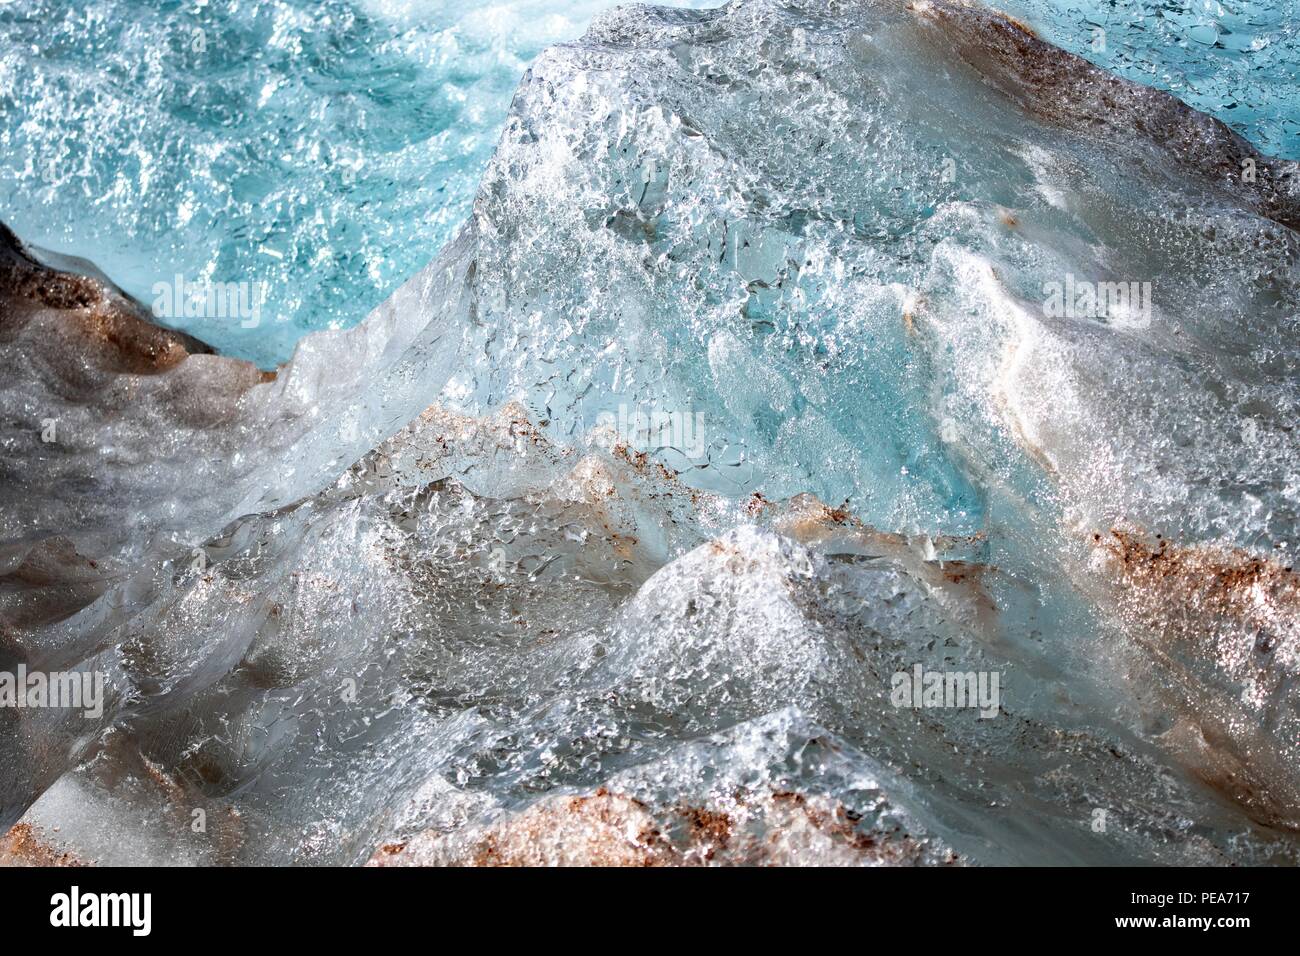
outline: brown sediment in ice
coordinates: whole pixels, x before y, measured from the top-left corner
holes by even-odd
[[[589,795],[546,797],[521,811],[452,834],[429,830],[406,841],[383,843],[371,857],[368,866],[615,866],[619,867],[801,865],[914,865],[929,861],[924,841],[907,833],[879,831],[863,827],[857,814],[832,798],[780,790],[737,793],[718,805],[683,803],[657,808],[643,801],[602,787]],[[949,852],[941,857],[947,864],[960,862],[956,854]]]
[[[676,862],[674,850],[662,839],[654,818],[643,803],[625,796],[599,791],[592,795],[557,798],[542,801],[516,815],[473,832],[447,837],[437,834],[422,835],[405,844],[385,844],[372,859],[370,865],[567,866],[603,866],[636,867],[667,865]]]
[[[1143,661],[1136,669],[1141,694],[1154,694],[1172,728],[1157,735],[1157,742],[1191,774],[1265,828],[1300,831],[1300,741],[1286,739],[1295,730],[1287,697],[1295,682],[1300,652],[1300,578],[1291,567],[1247,549],[1218,544],[1184,544],[1129,522],[1090,531],[1065,530],[1066,538],[1082,533],[1089,560],[1089,574],[1077,567],[1076,579],[1106,617],[1116,621]],[[999,406],[1015,440],[1071,500],[1074,471],[1055,465],[1055,457],[1016,416],[1010,388]]]
[[[99,740],[86,754],[80,782],[134,803],[145,810],[151,821],[174,833],[192,835],[195,843],[186,849],[208,865],[229,866],[241,863],[249,841],[248,827],[237,807],[229,801],[206,794],[205,788],[218,788],[223,779],[223,769],[200,753],[183,754],[169,761],[147,752],[149,746],[166,748],[171,741],[138,740],[121,733],[113,733]]]
[[[1159,738],[1199,779],[1232,801],[1262,826],[1300,832],[1300,779],[1295,762],[1300,741],[1280,739],[1286,725],[1280,727],[1300,662],[1300,576],[1290,567],[1240,548],[1209,544],[1182,545],[1132,527],[1119,527],[1092,534],[1094,565],[1112,585],[1117,609],[1132,633],[1168,680],[1156,684],[1178,712],[1174,725]]]
[[[213,349],[191,335],[165,328],[153,323],[141,305],[100,277],[52,268],[39,260],[6,225],[0,222],[0,342],[9,341],[30,322],[40,317],[53,322],[57,331],[80,346],[87,358],[101,370],[142,375],[158,374],[197,354],[215,354]],[[275,373],[258,373],[261,381],[273,379]]]
[[[985,585],[995,569],[974,558],[983,536],[905,535],[881,531],[862,522],[846,504],[831,506],[806,493],[772,501],[759,494],[738,500],[692,487],[683,475],[624,442],[595,440],[590,451],[555,444],[529,419],[523,406],[508,404],[480,419],[433,406],[359,465],[355,474],[370,477],[402,470],[417,484],[451,478],[477,496],[474,480],[463,477],[461,462],[503,454],[531,463],[526,477],[515,490],[533,503],[549,503],[566,509],[621,562],[627,582],[638,585],[685,550],[706,544],[720,552],[726,546],[700,529],[748,523],[767,528],[823,554],[847,554],[892,561],[939,600],[950,614],[991,633],[997,609]]]
[[[1152,538],[1132,528],[1114,528],[1093,534],[1093,544],[1107,558],[1121,585],[1135,598],[1129,605],[1136,618],[1159,629],[1169,638],[1205,640],[1207,622],[1231,623],[1260,636],[1258,650],[1272,654],[1279,642],[1294,642],[1294,627],[1300,620],[1300,576],[1292,568],[1240,548],[1206,545],[1181,546],[1157,534]],[[1159,607],[1142,600],[1142,595],[1157,591],[1165,600]]]
[[[1240,808],[1255,822],[1265,827],[1292,833],[1300,833],[1300,805],[1296,803],[1294,787],[1272,775],[1258,756],[1243,752],[1238,742],[1221,722],[1184,717],[1177,720],[1172,728],[1160,735],[1160,742],[1200,781]]]
[[[158,325],[145,308],[84,261],[33,252],[0,221],[0,344],[9,350],[8,360],[19,375],[30,374],[40,389],[66,402],[96,403],[111,384],[117,401],[131,401],[143,393],[142,382],[164,380],[164,387],[150,389],[150,401],[167,405],[177,420],[204,428],[228,419],[240,397],[252,387],[275,380],[276,372],[264,372],[248,361],[216,355],[212,348],[193,336]]]
[[[942,47],[945,60],[955,56],[1030,115],[1042,121],[1080,131],[1104,129],[1106,137],[1140,136],[1160,148],[1184,172],[1204,178],[1246,200],[1258,213],[1292,229],[1300,229],[1300,164],[1264,156],[1222,122],[1198,111],[1169,94],[1126,80],[1038,38],[1029,27],[1007,15],[958,0],[915,0],[907,6],[921,21],[937,28],[933,40]],[[1248,161],[1254,165],[1255,177],[1245,177],[1241,174]]]
[[[886,558],[893,561],[937,599],[949,612],[991,634],[998,609],[986,588],[986,579],[997,572],[996,568],[970,557],[969,553],[983,541],[982,536],[918,535],[910,536],[878,530],[864,523],[844,506],[831,507],[809,494],[801,494],[779,503],[763,502],[774,530],[823,553],[844,554]]]
[[[1190,773],[1260,826],[1292,832],[1300,828],[1300,739],[1296,738],[1294,687],[1300,667],[1300,578],[1295,569],[1258,551],[1217,543],[1185,543],[1144,529],[1130,518],[1074,518],[1060,526],[1061,543],[1074,553],[1061,566],[1123,636],[1113,650],[1142,698],[1159,701],[1159,713],[1151,715],[1156,742]],[[998,413],[1010,438],[1058,489],[1067,513],[1097,514],[1115,510],[1089,471],[1108,450],[1062,438],[1038,407],[1024,399],[1024,380],[1038,369],[1029,361],[1038,341],[1025,323],[1009,341],[991,388],[990,407]]]
[[[0,867],[82,867],[90,865],[72,853],[59,851],[51,846],[37,828],[31,824],[18,823],[0,837]]]
[[[0,573],[0,631],[39,627],[62,620],[84,607],[104,592],[109,582],[96,561],[78,553],[74,543],[63,537],[51,537],[33,546],[12,569]],[[4,649],[0,645],[0,661],[4,660]],[[7,562],[0,561],[1,570]]]

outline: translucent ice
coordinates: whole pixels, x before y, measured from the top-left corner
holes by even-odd
[[[0,325],[0,509],[0,661],[105,671],[112,699],[101,724],[4,710],[2,822],[61,827],[53,851],[106,861],[290,862],[1296,862],[1300,822],[1295,443],[1300,194],[1296,164],[1265,158],[1221,123],[1056,49],[996,13],[943,1],[751,0],[704,12],[632,7],[600,15],[582,40],[543,53],[523,81],[465,227],[437,259],[356,329],[308,337],[274,380],[180,341],[142,350],[92,333],[138,308],[108,288],[54,278],[36,251],[11,248]],[[910,692],[931,672],[998,678],[987,708],[935,705]]]
[[[464,221],[520,76],[544,46],[579,36],[592,16],[615,0],[438,0],[219,0],[188,6],[157,0],[12,0],[0,4],[0,190],[4,219],[30,242],[91,258],[128,291],[152,306],[155,284],[186,280],[257,283],[265,299],[256,328],[215,316],[168,318],[226,352],[251,359],[268,369],[286,360],[305,331],[351,327],[424,265]]]

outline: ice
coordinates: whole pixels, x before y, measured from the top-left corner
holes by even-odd
[[[58,851],[105,862],[418,862],[1295,863],[1300,812],[1296,702],[1295,439],[1300,197],[1294,163],[1265,158],[1219,122],[1053,48],[994,12],[945,2],[742,1],[713,12],[631,6],[598,15],[584,39],[545,51],[525,76],[465,227],[434,261],[354,330],[310,335],[270,381],[245,364],[199,351],[139,369],[87,332],[86,309],[124,324],[136,305],[97,284],[90,307],[53,298],[37,252],[10,251],[1,327],[0,661],[104,670],[112,701],[99,725],[3,711],[3,825],[23,819]],[[899,706],[891,686],[915,668],[999,676],[992,710]],[[1080,315],[1049,308],[1050,284],[1150,282],[1150,302]],[[42,442],[46,418],[65,436]]]
[[[995,5],[1039,31],[1043,38],[1130,79],[1171,91],[1186,103],[1222,119],[1268,154],[1300,158],[1300,133],[1294,65],[1300,58],[1300,20],[1295,0],[1216,0],[1212,2],[1149,5],[1132,0],[1112,4],[1101,0],[1004,0]]]
[[[265,299],[256,327],[213,315],[168,320],[222,350],[270,369],[289,358],[297,341],[310,330],[350,328],[424,266],[465,220],[517,83],[530,61],[547,45],[580,36],[590,18],[615,0],[555,3],[532,0],[410,2],[406,0],[218,0],[190,8],[156,0],[24,0],[0,4],[0,188],[7,224],[32,243],[92,259],[130,293],[152,306],[155,285],[175,280],[258,284]]]

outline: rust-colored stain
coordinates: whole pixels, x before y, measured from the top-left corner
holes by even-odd
[[[527,866],[547,865],[624,866],[780,865],[796,860],[810,838],[837,848],[843,862],[896,865],[916,864],[925,852],[922,843],[908,833],[862,829],[860,815],[830,798],[783,791],[737,792],[728,802],[728,809],[688,803],[656,810],[638,799],[602,787],[590,794],[545,799],[519,812],[463,834],[426,833],[408,841],[381,844],[370,861],[370,866],[417,865]],[[940,862],[960,862],[951,851]]]
[[[44,843],[30,824],[18,823],[0,838],[0,866],[57,867],[81,867],[90,865],[70,853],[59,853]]]
[[[1262,617],[1266,612],[1258,597],[1262,594],[1300,613],[1300,576],[1291,568],[1240,549],[1200,546],[1177,546],[1158,533],[1152,544],[1129,529],[1113,528],[1106,534],[1094,533],[1094,543],[1117,560],[1123,585],[1145,589],[1157,585],[1165,596],[1176,596],[1202,610],[1250,621],[1262,627],[1269,622]]]
[[[38,261],[4,224],[0,222],[0,304],[0,337],[9,337],[40,313],[49,314],[75,339],[95,345],[93,358],[107,371],[139,375],[152,375],[167,371],[194,354],[213,354],[213,349],[192,336],[156,325],[142,305],[96,278],[51,268]],[[275,380],[277,373],[256,371],[250,363],[238,363],[247,366],[249,385]]]
[[[1215,704],[1216,695],[1227,693],[1220,685],[1248,684],[1280,694],[1287,667],[1280,664],[1296,641],[1295,621],[1300,619],[1300,578],[1290,566],[1239,548],[1216,545],[1180,545],[1159,534],[1151,536],[1131,528],[1117,527],[1092,534],[1092,546],[1106,558],[1109,575],[1117,589],[1119,611],[1132,627],[1135,639],[1168,674],[1171,705],[1179,715],[1174,728],[1162,736],[1166,746],[1183,760],[1192,774],[1239,806],[1252,820],[1267,827],[1300,832],[1300,789],[1294,767],[1284,762],[1264,763],[1273,746],[1261,743],[1265,731],[1234,717],[1235,693]]]
[[[1237,196],[1262,215],[1292,229],[1300,229],[1300,201],[1272,168],[1280,164],[1262,155],[1219,120],[1198,112],[1170,95],[1129,82],[1038,38],[1025,23],[1000,13],[943,0],[909,6],[921,22],[936,29],[928,36],[939,48],[935,54],[945,60],[960,60],[1025,112],[1040,121],[1081,132],[1110,127],[1110,136],[1120,142],[1143,136],[1185,173],[1207,179]],[[1240,171],[1248,158],[1262,171],[1253,182],[1243,182]]]

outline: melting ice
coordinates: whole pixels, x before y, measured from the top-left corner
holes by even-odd
[[[599,14],[583,38],[542,52],[521,82],[465,225],[434,260],[353,329],[307,335],[287,365],[269,373],[148,322],[147,309],[78,264],[2,236],[0,288],[0,670],[91,670],[107,675],[102,721],[46,710],[0,710],[0,827],[22,821],[77,858],[104,862],[301,863],[1293,863],[1300,824],[1295,445],[1300,190],[1296,163],[1267,157],[1220,122],[1052,46],[1004,15],[943,0],[742,0],[715,11],[628,7]],[[893,678],[919,668],[998,685],[997,714],[966,706],[896,707]],[[1151,283],[1149,319],[1047,308],[1046,284]],[[619,409],[689,415],[703,441],[629,440]]]

